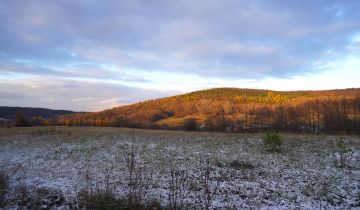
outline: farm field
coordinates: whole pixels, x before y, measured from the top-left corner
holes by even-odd
[[[284,141],[281,152],[269,152],[264,147],[262,139],[265,134],[234,134],[147,130],[119,128],[85,127],[34,127],[30,128],[0,128],[0,170],[8,185],[2,189],[4,195],[2,199],[4,209],[32,208],[45,209],[69,209],[80,208],[79,192],[110,192],[116,197],[127,197],[130,191],[144,201],[155,200],[165,207],[176,206],[185,209],[241,209],[245,208],[284,209],[360,209],[360,136],[280,134]],[[128,166],[131,162],[133,171]],[[131,171],[134,178],[129,178]]]

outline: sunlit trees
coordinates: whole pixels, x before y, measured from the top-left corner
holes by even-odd
[[[94,113],[79,113],[58,118],[58,125],[77,126],[103,126],[130,127],[174,129],[182,129],[187,130],[188,118],[196,118],[197,125],[201,130],[214,131],[272,131],[311,132],[335,132],[360,133],[360,89],[332,91],[293,91],[287,92],[245,89],[236,89],[218,88],[156,100],[147,101]]]

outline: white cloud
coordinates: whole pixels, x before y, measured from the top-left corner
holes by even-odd
[[[96,110],[156,97],[215,87],[234,87],[274,89],[320,89],[353,87],[358,85],[360,44],[359,37],[360,1],[355,0],[281,1],[245,1],[231,0],[167,1],[157,0],[149,2],[141,0],[123,1],[112,0],[104,1],[89,1],[85,0],[71,1],[52,1],[28,0],[25,7],[22,0],[9,0],[0,2],[0,101],[6,105],[54,107],[78,110]]]
[[[116,84],[112,84],[71,80],[65,80],[48,77],[44,78],[35,78],[23,80],[0,80],[0,93],[1,105],[14,106],[46,107],[56,109],[67,109],[77,111],[98,111],[116,106],[127,104],[139,101],[139,99],[147,99],[163,97],[171,94],[167,92],[162,92],[155,90],[148,90]],[[121,100],[114,100],[114,98],[118,98]]]

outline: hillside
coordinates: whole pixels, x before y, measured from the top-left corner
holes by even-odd
[[[357,126],[359,121],[360,105],[360,89],[350,89],[315,91],[279,91],[230,88],[216,88],[159,99],[146,101],[125,106],[118,107],[100,112],[68,115],[59,118],[58,123],[62,125],[84,125],[140,127],[147,128],[180,129],[193,130],[198,129],[223,131],[228,130],[234,131],[245,130],[262,130],[266,129],[287,130],[310,130],[314,131],[339,128],[345,129],[351,121],[351,126]]]
[[[17,112],[21,112],[26,118],[41,117],[47,119],[55,118],[66,114],[73,114],[74,112],[66,110],[56,110],[41,108],[20,107],[16,107],[0,106],[0,118],[10,120],[14,120]]]

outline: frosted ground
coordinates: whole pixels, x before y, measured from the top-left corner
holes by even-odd
[[[141,169],[143,199],[156,199],[164,206],[169,203],[171,169],[181,172],[184,177],[181,200],[187,208],[201,208],[205,205],[203,189],[203,177],[206,166],[210,166],[210,191],[214,192],[210,202],[212,209],[241,209],[245,208],[282,209],[360,209],[360,136],[306,135],[282,134],[285,141],[282,153],[272,153],[265,151],[262,141],[263,134],[228,134],[163,131],[135,130],[133,137],[131,129],[107,128],[74,128],[58,127],[54,128],[0,128],[0,169],[7,177],[8,187],[5,197],[5,209],[16,209],[23,205],[28,207],[32,196],[41,196],[41,190],[57,194],[52,201],[41,201],[38,208],[65,209],[76,207],[78,193],[83,190],[92,191],[110,188],[118,197],[125,196],[128,191],[129,173],[125,159],[133,143],[137,167]],[[337,146],[337,141],[344,139],[346,150],[340,150]],[[209,165],[205,164],[208,159]]]

